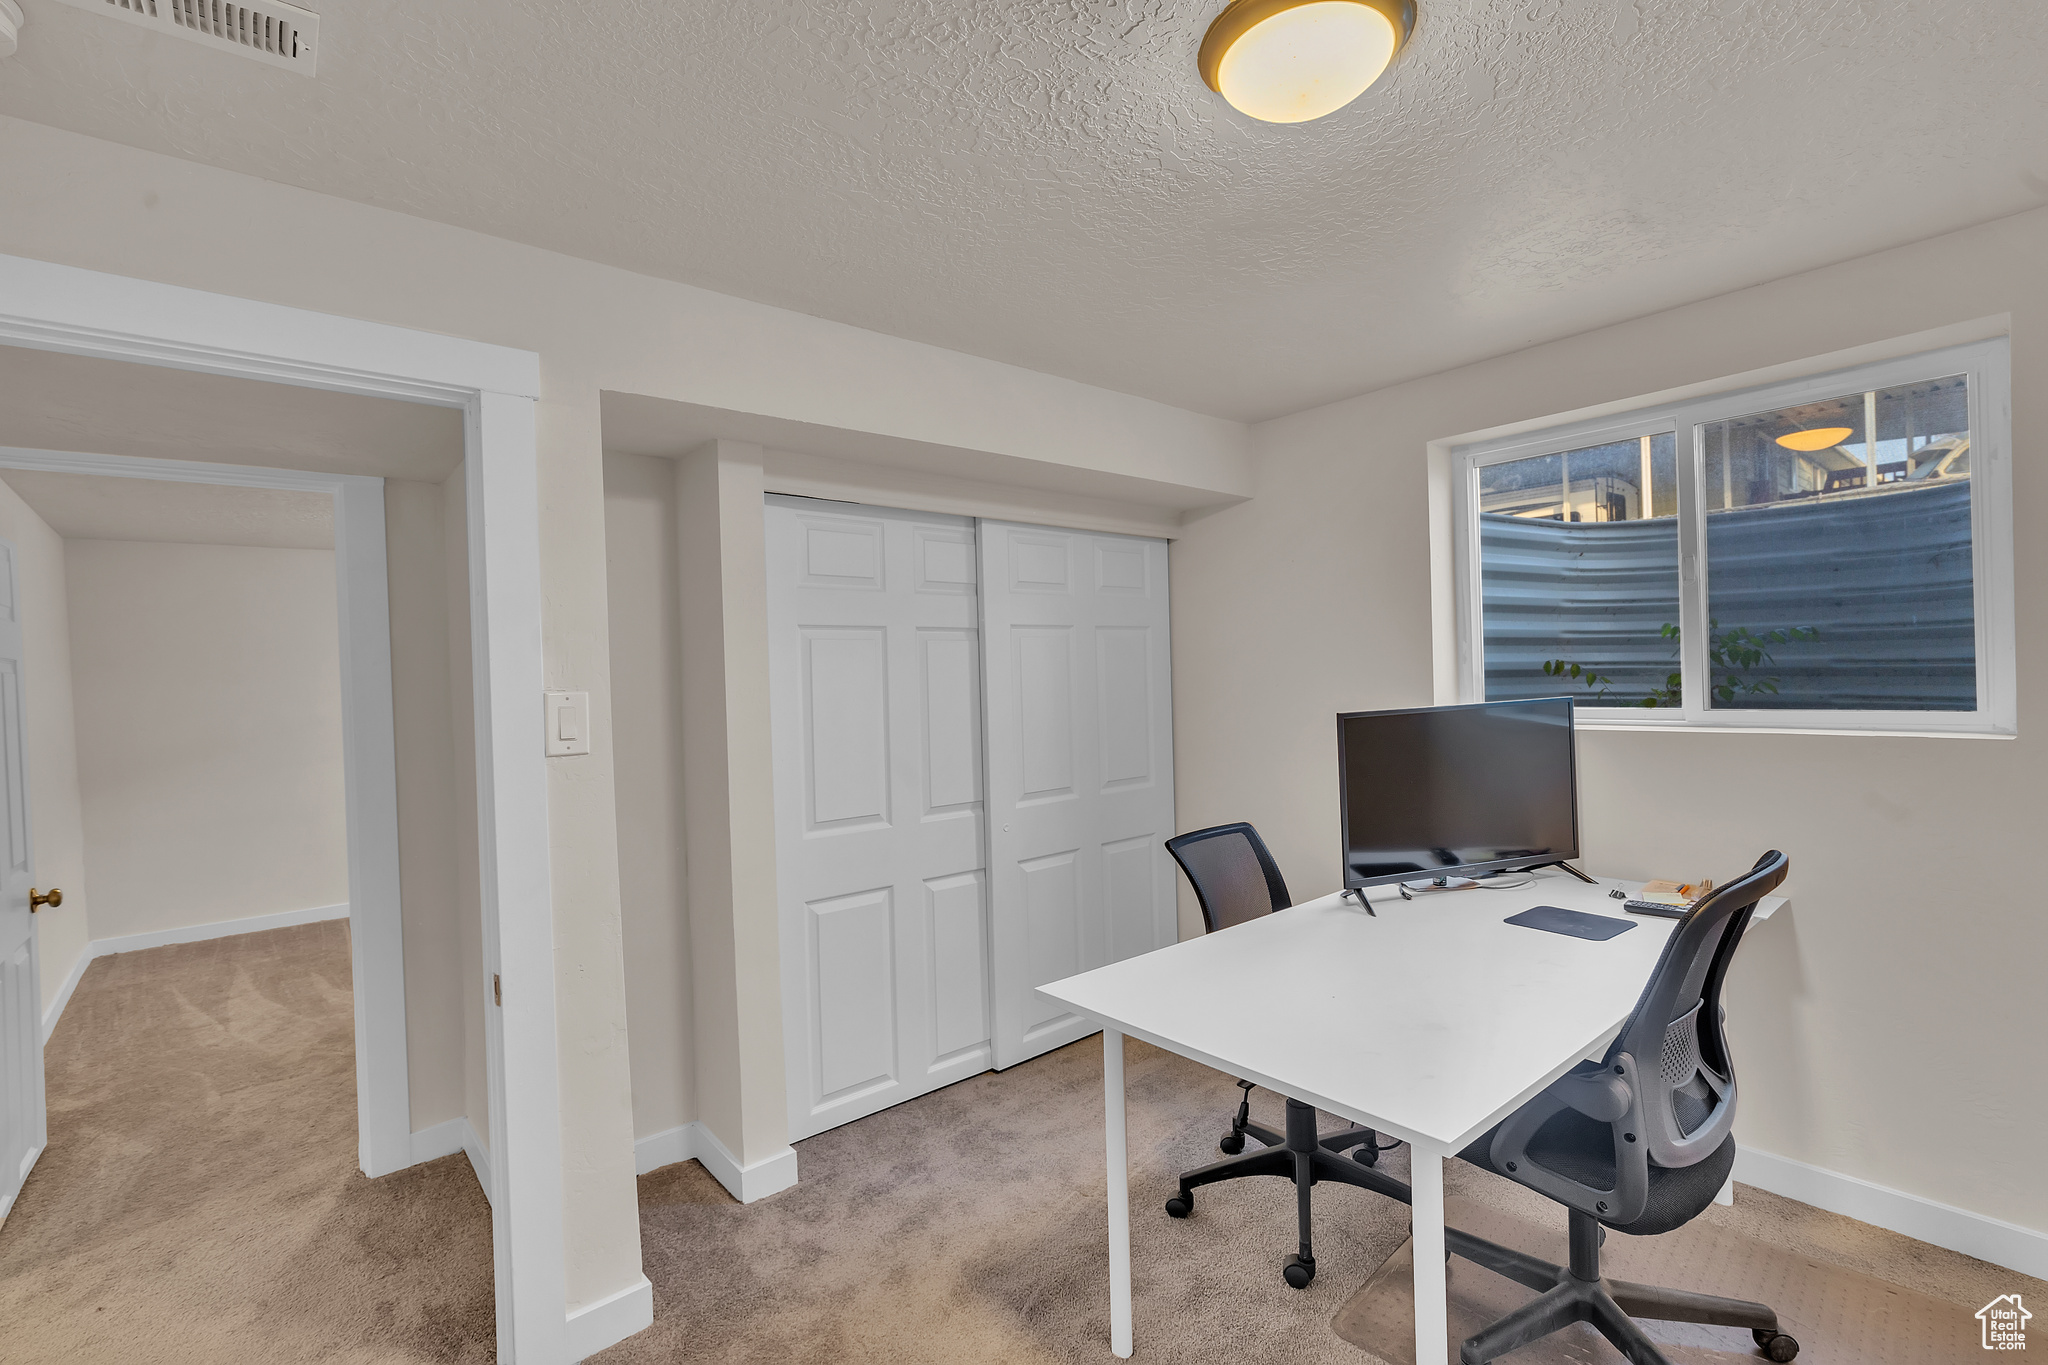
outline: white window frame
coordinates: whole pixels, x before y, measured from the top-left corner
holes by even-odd
[[[1479,471],[1486,466],[1668,432],[1677,438],[1682,706],[1669,708],[1601,706],[1576,696],[1581,726],[1602,729],[1686,729],[1778,733],[1868,733],[2011,737],[2017,729],[2013,537],[2011,486],[2010,339],[2003,336],[1789,380],[1727,391],[1451,449],[1458,700],[1475,703],[1486,696],[1479,524]],[[1704,429],[1715,421],[1957,374],[1967,376],[1971,447],[1971,512],[1978,704],[1973,712],[1717,709],[1707,706],[1707,565],[1705,561]]]

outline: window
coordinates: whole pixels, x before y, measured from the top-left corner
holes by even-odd
[[[2014,730],[2007,342],[1998,340],[1456,449],[1461,692],[1465,701],[1572,694],[1591,723],[2005,733]]]

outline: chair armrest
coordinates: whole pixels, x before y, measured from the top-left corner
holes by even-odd
[[[1603,1123],[1615,1123],[1629,1112],[1634,1097],[1633,1088],[1622,1078],[1603,1066],[1599,1072],[1590,1074],[1568,1073],[1550,1086],[1547,1092],[1578,1112]]]
[[[1574,1072],[1560,1078],[1497,1127],[1488,1156],[1495,1168],[1517,1182],[1562,1203],[1619,1226],[1639,1218],[1648,1203],[1648,1161],[1644,1143],[1637,1139],[1642,1117],[1639,1097],[1629,1080],[1635,1072],[1634,1057],[1624,1052],[1615,1059],[1622,1069],[1619,1075],[1604,1066],[1599,1072]],[[1528,1145],[1545,1123],[1565,1109],[1573,1109],[1610,1126],[1617,1183],[1610,1190],[1591,1187],[1542,1165],[1531,1156]]]

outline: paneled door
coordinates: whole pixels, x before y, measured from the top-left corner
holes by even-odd
[[[1095,1026],[1036,995],[1035,986],[1172,943],[1177,935],[1175,885],[1163,842],[1174,833],[1167,545],[1165,541],[986,521],[979,522],[988,728],[990,876],[995,907],[992,967],[996,1067],[1007,1067],[1096,1031]]]
[[[23,724],[23,647],[16,559],[13,545],[0,540],[0,1220],[4,1220],[47,1140],[37,933],[30,900],[33,879]]]
[[[988,988],[988,890],[984,839],[982,708],[974,525],[969,520],[798,498],[770,497],[765,508],[783,999],[791,1137],[798,1140],[990,1068]]]

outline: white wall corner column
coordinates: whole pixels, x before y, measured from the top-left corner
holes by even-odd
[[[749,443],[715,440],[680,458],[676,474],[682,648],[685,859],[691,950],[699,1122],[741,1172],[766,1167],[793,1176],[784,1073],[770,716],[762,449]],[[735,1197],[759,1197],[759,1182],[741,1182]]]
[[[502,985],[486,992],[486,1050],[490,1072],[503,1080],[491,1093],[490,1136],[500,1362],[567,1360],[557,1025],[545,767],[537,726],[544,683],[540,611],[538,473],[533,400],[483,391],[467,408],[465,475],[478,780],[479,862],[486,968]]]
[[[407,1055],[396,765],[384,486],[382,478],[342,477],[334,494],[335,573],[341,626],[342,712],[349,839],[350,942],[356,990],[355,1024],[360,1167],[367,1176],[378,1177],[414,1163]]]

